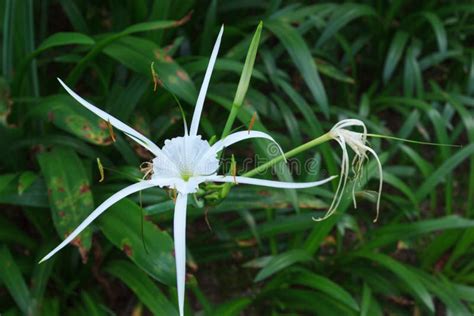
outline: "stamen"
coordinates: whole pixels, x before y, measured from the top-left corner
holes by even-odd
[[[231,173],[233,177],[234,181],[234,184],[238,184],[236,178],[237,171],[235,158],[233,154],[231,157]]]
[[[254,112],[250,122],[249,124],[248,133],[249,135],[254,125],[257,118],[257,112]]]
[[[113,127],[109,120],[106,121],[108,129],[110,136],[111,137],[113,142],[116,142],[116,138],[114,132]]]
[[[153,91],[156,92],[157,90],[158,85],[161,85],[162,87],[162,82],[159,78],[156,72],[155,71],[154,66],[154,62],[152,62],[151,65],[151,70],[153,82],[154,84]]]
[[[100,177],[99,182],[103,182],[103,181],[105,178],[104,173],[104,169],[99,158],[97,158],[97,163],[100,175]]]
[[[140,172],[144,173],[144,175],[142,179],[146,179],[151,175],[153,174],[153,163],[151,162],[143,162],[140,166]]]
[[[209,209],[207,207],[205,210],[205,220],[208,227],[211,232],[213,230],[211,226],[209,221],[208,216]]]

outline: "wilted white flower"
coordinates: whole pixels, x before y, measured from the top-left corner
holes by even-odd
[[[355,119],[345,119],[335,124],[328,134],[339,144],[342,150],[342,154],[340,180],[333,200],[325,216],[321,218],[313,218],[318,221],[323,220],[333,214],[339,205],[343,195],[351,170],[353,174],[354,182],[352,189],[352,196],[355,209],[357,206],[355,195],[355,189],[356,181],[360,178],[365,160],[368,159],[367,152],[371,153],[375,158],[377,162],[379,173],[379,185],[376,209],[377,213],[374,222],[378,219],[383,180],[382,168],[381,163],[376,152],[367,145],[367,129],[365,125],[362,121]],[[354,151],[354,157],[350,167],[347,145]],[[362,128],[362,133],[349,130],[350,127],[358,127]]]
[[[67,238],[43,258],[40,262],[48,259],[69,243],[110,206],[129,195],[142,190],[156,186],[169,188],[177,191],[174,214],[173,227],[175,250],[179,312],[183,316],[185,285],[185,263],[186,245],[185,241],[186,225],[186,215],[188,194],[195,193],[202,182],[236,182],[240,184],[260,185],[269,187],[295,189],[319,186],[331,180],[337,176],[330,177],[320,181],[303,183],[292,183],[250,178],[239,176],[226,176],[216,174],[219,168],[218,153],[227,147],[240,141],[252,138],[263,138],[276,143],[274,139],[266,133],[255,131],[245,131],[233,133],[211,146],[208,142],[197,135],[197,131],[204,102],[211,75],[217,56],[223,32],[223,26],[215,43],[195,107],[189,133],[185,122],[183,136],[165,140],[164,145],[161,149],[146,137],[127,125],[83,99],[58,79],[61,84],[72,97],[85,107],[106,121],[152,153],[155,157],[152,161],[153,173],[150,180],[142,180],[123,189],[114,194],[97,207]],[[278,143],[279,150],[283,153]]]

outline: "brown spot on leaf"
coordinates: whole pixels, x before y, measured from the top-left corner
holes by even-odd
[[[58,187],[58,192],[65,192],[65,191],[64,187]]]
[[[263,190],[262,191],[258,191],[257,194],[261,196],[271,196],[271,193],[267,191]]]
[[[82,184],[84,185],[81,185],[80,189],[80,193],[82,194],[86,193],[90,191],[90,186],[86,184]]]
[[[55,116],[54,112],[50,111],[49,113],[48,111],[48,120],[49,122],[53,122],[55,117]]]
[[[188,81],[189,79],[188,75],[183,71],[182,70],[178,70],[176,73],[179,78],[183,80]]]
[[[91,129],[91,128],[88,124],[84,124],[82,127],[82,130],[85,131],[90,131]]]
[[[133,252],[131,246],[127,244],[124,244],[122,248],[122,249],[124,252],[128,257],[132,256]]]
[[[65,212],[63,211],[59,211],[58,214],[59,218],[60,216],[61,218],[65,216]]]
[[[167,55],[164,57],[164,61],[169,63],[173,62],[173,58],[169,55]]]
[[[101,120],[99,123],[99,127],[103,130],[109,129],[108,128],[108,122],[104,121],[106,120]]]
[[[112,136],[109,136],[104,139],[103,140],[99,138],[99,141],[97,142],[102,143],[107,145],[112,143],[115,142],[115,139],[112,138]]]

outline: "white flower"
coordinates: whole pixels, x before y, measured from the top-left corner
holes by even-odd
[[[122,132],[154,154],[151,179],[138,182],[119,191],[106,200],[99,206],[59,245],[43,258],[40,262],[47,260],[70,242],[95,219],[113,204],[125,197],[138,191],[157,186],[174,189],[178,192],[175,205],[173,229],[174,236],[179,312],[183,316],[185,285],[185,252],[186,214],[188,194],[196,192],[200,183],[208,181],[213,182],[233,182],[279,188],[286,188],[293,189],[315,187],[332,180],[335,176],[320,181],[304,183],[291,183],[236,176],[229,176],[217,175],[219,164],[217,157],[218,153],[226,147],[243,140],[253,138],[263,138],[276,143],[270,135],[256,131],[245,131],[233,133],[211,146],[197,134],[198,127],[206,93],[219,48],[223,31],[222,27],[215,44],[213,50],[197,100],[189,132],[185,123],[184,135],[166,141],[161,149],[146,137],[117,119],[86,101],[69,88],[59,79],[60,83],[72,97],[85,107]]]
[[[334,198],[325,216],[321,218],[312,218],[317,221],[324,220],[333,214],[339,205],[345,188],[351,168],[354,176],[354,184],[352,188],[352,196],[355,209],[357,205],[355,197],[355,189],[356,181],[360,178],[365,160],[368,159],[367,152],[370,152],[375,158],[378,166],[379,174],[379,186],[376,209],[377,213],[374,222],[378,220],[383,179],[382,168],[381,163],[376,152],[373,149],[366,145],[367,141],[367,129],[365,125],[362,121],[355,119],[345,119],[335,124],[329,132],[330,137],[338,142],[342,150],[342,155],[340,179]],[[349,157],[347,148],[347,144],[353,150],[355,155],[352,161],[350,169],[349,162]],[[346,129],[354,126],[362,128],[363,132],[356,132]]]

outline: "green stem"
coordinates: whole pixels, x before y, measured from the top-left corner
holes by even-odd
[[[287,159],[297,155],[316,146],[326,142],[332,139],[331,134],[327,133],[319,137],[308,142],[293,149],[289,151],[283,155],[280,155],[271,160],[266,163],[243,174],[243,176],[250,177],[256,175],[265,171],[286,158]]]

